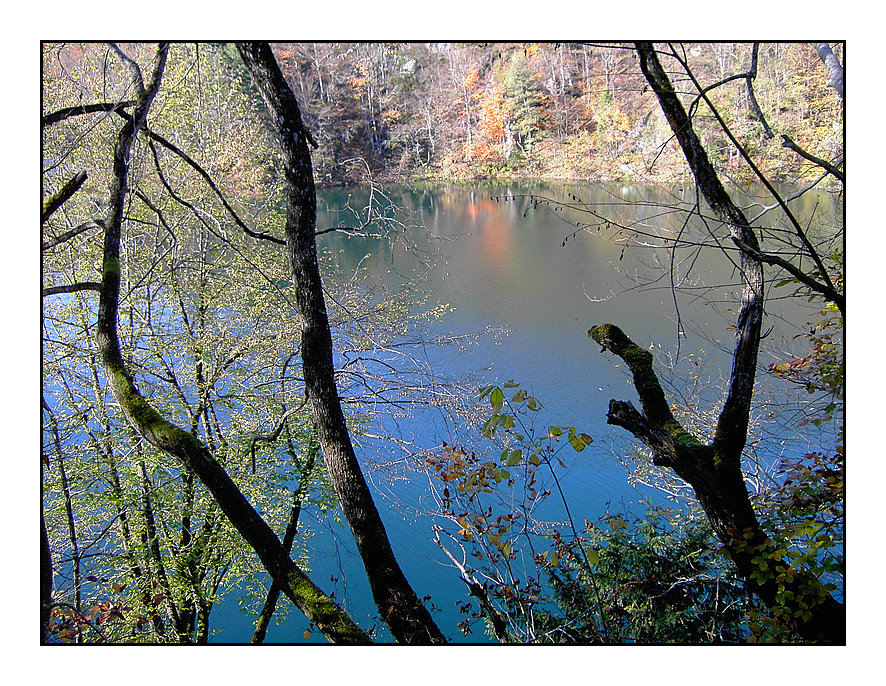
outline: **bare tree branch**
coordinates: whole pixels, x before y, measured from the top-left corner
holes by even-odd
[[[764,134],[766,138],[770,139],[774,137],[774,133],[769,125],[761,108],[756,98],[753,82],[757,75],[757,70],[759,43],[754,42],[752,46],[751,63],[749,70],[745,75],[748,95],[752,111],[756,119],[760,122],[764,129]]]
[[[190,156],[165,138],[147,128],[142,131],[149,139],[158,143],[178,156],[196,171],[206,182],[219,199],[234,221],[246,234],[253,238],[266,240],[279,245],[285,245],[285,241],[269,234],[255,232],[246,225],[229,203],[210,175]]]
[[[101,288],[101,282],[81,282],[72,284],[59,286],[45,287],[42,290],[42,297],[66,293],[72,293],[80,291],[89,290],[100,292]]]
[[[95,103],[64,108],[43,116],[41,119],[41,128],[58,123],[72,117],[95,113],[105,113],[112,112],[123,113],[125,109],[135,105],[135,101],[130,100],[117,103]]]
[[[87,179],[87,172],[81,171],[64,184],[62,188],[45,202],[41,214],[41,224],[45,223],[49,218],[59,207],[76,193]]]
[[[288,409],[281,417],[276,428],[269,434],[255,434],[251,437],[249,446],[247,451],[251,456],[251,470],[254,475],[256,469],[256,462],[255,449],[256,445],[259,441],[266,442],[273,442],[277,440],[284,428],[289,417],[298,412],[307,404],[307,397],[297,407]]]
[[[309,477],[314,467],[318,446],[314,443],[308,449],[303,466],[300,470],[301,476],[299,483],[293,494],[293,501],[287,526],[283,536],[282,545],[285,551],[290,555],[298,528],[298,524],[301,512],[302,501],[308,491]],[[263,642],[266,634],[267,628],[274,613],[282,590],[279,582],[273,580],[265,601],[256,623],[256,627],[250,640],[251,644],[259,644]],[[290,454],[294,461],[298,460],[290,440]]]
[[[805,151],[801,148],[787,135],[782,134],[782,146],[791,149],[805,159],[821,167],[843,182],[845,182],[844,173],[834,165]]]
[[[794,214],[770,181],[762,172],[731,131],[717,109],[708,97],[685,60],[678,55],[673,47],[669,55],[676,59],[699,92],[701,98],[706,104],[723,131],[748,165],[767,190],[778,203],[800,240],[807,254],[815,263],[821,281],[812,281],[815,285],[814,290],[823,294],[833,294],[837,292],[829,274],[823,263],[821,258]],[[690,135],[686,134],[686,130],[692,131],[691,121],[687,115],[680,125],[680,130],[674,128],[674,122],[668,119],[679,141],[698,180],[696,169],[700,170],[710,165],[710,173],[704,171],[703,178],[710,178],[712,174],[723,193],[716,192],[716,195],[732,204],[727,193],[723,190],[718,178],[694,132]],[[746,233],[741,241],[735,241],[740,248],[744,245],[754,251],[759,252],[756,236],[751,232],[749,237]],[[694,137],[702,154],[695,151],[690,159],[682,140],[688,140]],[[844,314],[845,300],[842,296],[834,297],[827,295]],[[654,63],[659,62],[650,42],[648,50],[654,58]],[[666,74],[662,68],[661,73],[668,88],[672,88]],[[681,111],[683,107],[676,95],[669,100],[675,100]],[[715,213],[720,214],[716,207],[711,206]],[[705,191],[706,198],[710,205],[710,199]],[[742,216],[745,226],[750,226]],[[705,163],[697,167],[696,162]],[[757,259],[753,254],[749,253],[753,259]],[[752,242],[746,239],[752,236]],[[724,219],[729,226],[730,221]]]
[[[100,220],[90,220],[72,229],[42,243],[41,247],[41,251],[46,251],[63,243],[92,228],[103,228]]]

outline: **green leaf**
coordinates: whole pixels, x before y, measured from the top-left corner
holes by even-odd
[[[513,466],[519,464],[523,458],[523,454],[521,449],[514,449],[510,454],[506,460],[504,464],[507,466]]]
[[[595,549],[591,548],[591,549],[586,550],[586,554],[587,560],[589,564],[594,565],[598,564],[600,560],[599,556]]]
[[[621,529],[627,529],[628,527],[627,523],[623,518],[619,516],[610,517],[608,523],[610,528],[614,533]]]
[[[488,437],[495,434],[496,426],[501,422],[502,416],[498,414],[493,414],[483,425],[483,431],[485,436]]]
[[[570,431],[569,441],[573,448],[578,452],[583,451],[586,446],[590,444],[593,440],[591,437],[584,433],[576,435]]]
[[[526,390],[521,389],[514,393],[513,398],[512,396],[512,401],[518,403],[523,402],[527,398],[527,394]]]
[[[492,390],[490,397],[490,402],[491,406],[495,412],[499,411],[503,405],[504,400],[504,396],[502,390],[497,387]]]

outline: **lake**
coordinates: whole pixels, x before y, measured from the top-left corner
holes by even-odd
[[[444,304],[443,316],[410,330],[395,353],[379,359],[385,363],[420,364],[426,385],[470,377],[473,388],[515,380],[543,403],[537,423],[573,425],[595,440],[585,451],[567,456],[558,478],[573,517],[593,521],[608,511],[634,507],[645,498],[664,502],[662,493],[629,482],[623,460],[633,444],[625,431],[605,424],[609,399],[636,400],[627,371],[613,355],[602,355],[586,333],[595,324],[613,322],[659,358],[666,390],[692,407],[717,409],[730,368],[738,275],[732,255],[712,247],[698,251],[694,244],[711,243],[710,226],[668,208],[676,202],[693,203],[694,189],[581,184],[517,184],[386,189],[384,193],[363,188],[326,190],[318,193],[318,228],[360,224],[359,212],[372,199],[390,220],[356,235],[333,231],[318,237],[326,284],[355,278],[367,286],[412,283],[429,298],[423,307]],[[434,503],[425,476],[413,469],[410,452],[437,449],[444,443],[472,449],[482,444],[478,426],[457,425],[446,407],[421,407],[400,411],[380,403],[364,431],[396,441],[357,437],[357,448],[400,563],[419,596],[430,595],[438,624],[451,641],[487,641],[480,631],[463,638],[455,623],[462,618],[454,602],[466,598],[466,586],[432,539]],[[339,601],[364,628],[377,628],[381,641],[386,638],[348,528],[330,520],[305,519],[312,530],[312,578]],[[752,456],[769,466],[780,457],[807,449],[814,438],[797,432],[786,418],[802,399],[784,385],[761,374],[757,414],[776,413]],[[769,330],[760,368],[798,350],[793,338],[806,321],[810,306],[773,288],[763,330]],[[252,632],[250,619],[228,598],[213,610],[214,642],[247,642]],[[839,219],[842,211],[825,192],[813,192],[801,199],[800,215]],[[269,629],[266,642],[300,642],[308,623],[294,610],[284,623]],[[555,520],[565,515],[552,498],[543,514]],[[687,246],[673,252],[664,240],[679,236]],[[342,396],[348,397],[349,381],[342,376]],[[310,640],[325,642],[315,631]]]

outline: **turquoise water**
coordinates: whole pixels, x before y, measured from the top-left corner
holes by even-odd
[[[573,518],[593,521],[609,509],[632,507],[645,498],[663,501],[662,493],[630,484],[623,459],[632,449],[628,434],[605,423],[610,398],[636,401],[627,371],[612,356],[602,355],[586,333],[594,325],[612,321],[665,362],[675,362],[674,374],[661,371],[668,388],[681,402],[716,408],[721,392],[716,380],[729,373],[737,274],[729,255],[715,249],[698,251],[690,246],[672,253],[662,238],[709,239],[708,226],[683,225],[683,216],[663,207],[686,190],[614,186],[516,185],[473,188],[394,189],[382,197],[365,189],[325,191],[319,195],[318,227],[360,224],[360,212],[371,200],[392,219],[351,235],[341,232],[322,234],[317,245],[326,256],[324,278],[327,285],[354,279],[367,286],[413,283],[428,296],[427,305],[446,304],[443,317],[409,331],[395,349],[375,350],[380,367],[405,365],[422,381],[422,394],[435,384],[471,377],[471,388],[516,380],[543,403],[537,425],[568,424],[595,438],[585,452],[565,454],[559,481]],[[455,602],[466,597],[466,588],[454,567],[433,541],[435,500],[417,454],[447,444],[473,449],[482,446],[478,426],[460,422],[446,402],[434,407],[379,403],[365,433],[393,439],[357,437],[358,451],[400,563],[420,597],[428,595],[440,628],[454,641],[484,642],[482,631],[463,638],[455,623],[462,619]],[[380,641],[386,639],[347,526],[305,513],[305,524],[312,529],[312,578],[340,601],[363,627],[377,629]],[[793,300],[773,299],[767,312],[768,341],[774,351],[789,350],[806,311]],[[216,642],[248,642],[252,629],[249,616],[238,612],[230,597],[213,611]],[[771,429],[758,450],[770,463],[789,450],[803,450],[799,436]],[[302,642],[307,623],[293,610],[284,625],[270,628],[266,642]],[[551,498],[538,515],[562,522],[566,512],[557,498]],[[542,197],[573,204],[577,195],[592,212],[537,202]],[[340,380],[343,398],[362,391],[344,374]],[[761,395],[760,403],[789,408],[790,398]],[[775,359],[763,352],[761,366]],[[310,640],[325,642],[315,631]],[[590,224],[583,231],[574,222]]]

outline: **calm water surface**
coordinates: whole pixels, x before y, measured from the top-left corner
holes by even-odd
[[[595,438],[584,453],[568,455],[560,479],[573,516],[593,520],[609,510],[634,506],[644,498],[662,499],[661,495],[629,484],[619,457],[631,449],[627,433],[605,423],[610,398],[637,401],[625,369],[611,355],[601,355],[586,331],[596,324],[611,322],[620,325],[635,341],[678,363],[670,390],[687,402],[718,404],[718,388],[703,390],[705,380],[729,375],[737,273],[729,255],[716,250],[662,250],[658,236],[707,237],[707,227],[684,224],[684,217],[661,207],[692,191],[618,186],[513,185],[475,188],[437,187],[431,190],[399,189],[387,193],[404,225],[382,238],[329,233],[319,237],[318,248],[328,257],[323,277],[328,284],[356,276],[364,283],[396,287],[415,278],[432,303],[448,304],[445,316],[409,335],[410,352],[441,377],[456,379],[470,375],[476,387],[516,379],[545,405],[537,423],[573,425]],[[457,426],[441,408],[425,408],[397,418],[383,407],[369,430],[375,434],[396,437],[401,443],[361,440],[358,448],[400,563],[419,596],[431,595],[439,626],[454,641],[484,641],[484,635],[461,636],[455,600],[466,598],[465,585],[432,540],[432,519],[423,513],[433,508],[425,478],[389,466],[403,464],[404,443],[431,450],[445,443],[470,447],[481,442],[476,427]],[[331,592],[365,628],[376,627],[382,640],[387,636],[375,610],[359,557],[345,525],[313,519],[309,524],[317,534],[312,541],[312,579]],[[787,350],[807,313],[795,300],[772,298],[766,314],[773,350]],[[318,228],[355,222],[348,208],[362,209],[370,198],[367,190],[346,189],[319,193]],[[250,620],[228,599],[212,612],[220,642],[245,642],[252,635]],[[300,641],[307,624],[295,610],[283,625],[269,629],[267,643]],[[578,196],[594,213],[536,202],[542,197],[573,204]],[[786,450],[803,450],[781,436],[774,440],[770,461]],[[809,197],[812,206],[837,212],[825,199]],[[552,501],[545,513],[554,520],[565,516]],[[643,234],[638,241],[628,241],[627,225]],[[762,355],[761,365],[779,358]],[[591,224],[581,232],[574,222]],[[682,287],[675,297],[672,281]],[[387,198],[373,197],[385,207]]]

